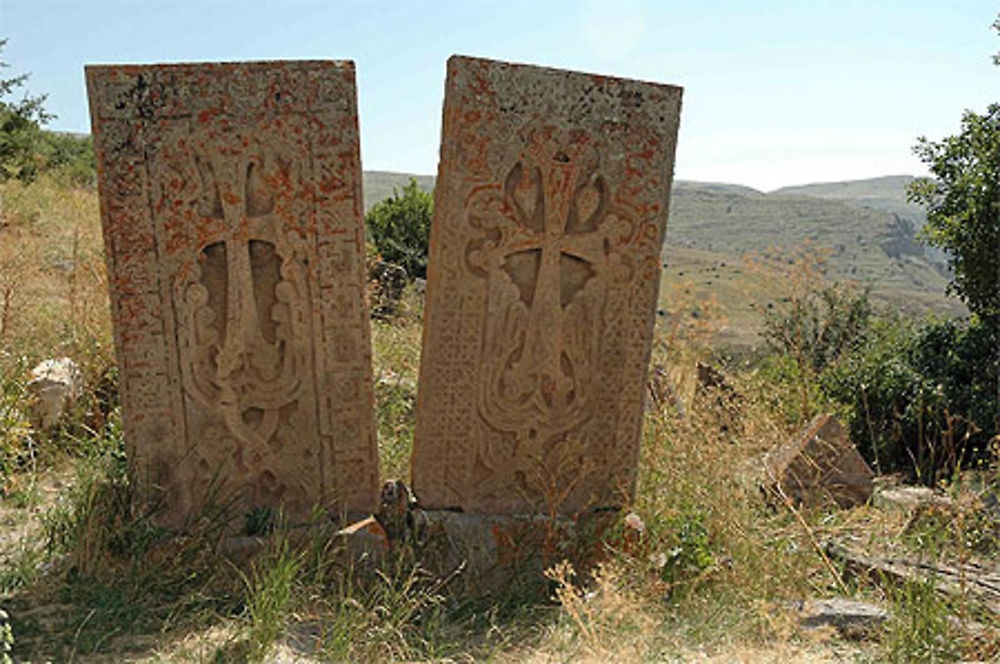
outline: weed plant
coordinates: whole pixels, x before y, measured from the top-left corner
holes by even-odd
[[[275,550],[262,560],[252,565],[250,575],[243,577],[246,588],[246,609],[249,625],[247,639],[249,646],[248,656],[254,660],[261,660],[270,648],[287,631],[293,600],[293,592],[296,588],[296,579],[302,567],[302,553],[290,550],[287,539],[279,535],[274,545]]]
[[[10,616],[0,608],[0,664],[13,664],[9,653],[13,650],[14,639],[13,632],[8,621]]]
[[[960,658],[959,637],[955,625],[949,620],[951,613],[948,606],[938,594],[930,580],[915,580],[904,583],[900,588],[890,587],[890,598],[893,608],[892,617],[887,624],[883,638],[883,649],[886,661],[902,663],[919,662],[942,662],[955,661]]]

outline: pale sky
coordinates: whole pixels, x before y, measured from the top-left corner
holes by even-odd
[[[89,132],[83,69],[84,64],[289,59],[353,59],[358,70],[363,168],[428,174],[436,172],[445,64],[450,54],[459,53],[675,84],[685,87],[676,169],[677,178],[737,183],[768,190],[787,185],[925,172],[910,150],[920,134],[936,139],[957,132],[963,109],[983,111],[988,103],[1000,101],[1000,69],[989,60],[1000,48],[1000,39],[991,28],[1000,4],[984,0],[816,1],[496,0],[492,1],[278,0],[0,0],[0,36],[10,39],[0,58],[11,65],[2,76],[31,71],[30,93],[49,93],[47,108],[58,115],[51,129]]]

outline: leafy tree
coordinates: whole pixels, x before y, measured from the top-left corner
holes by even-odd
[[[928,242],[949,252],[949,262],[954,274],[951,289],[994,330],[1000,328],[1000,103],[993,103],[982,116],[968,109],[963,115],[961,133],[935,143],[922,136],[914,150],[929,167],[934,178],[922,178],[912,183],[908,192],[908,199],[927,207],[927,222],[923,232]],[[1000,34],[1000,14],[991,26]],[[993,56],[994,64],[1000,66],[1000,53]]]
[[[995,326],[1000,318],[1000,103],[993,103],[983,115],[968,110],[963,115],[961,133],[936,142],[921,137],[915,151],[928,166],[934,178],[920,178],[910,185],[908,199],[926,206],[928,219],[923,232],[930,244],[947,250],[953,274],[951,288],[967,305],[970,310]]]
[[[16,178],[29,183],[38,174],[41,158],[40,149],[43,139],[41,127],[55,116],[44,111],[45,95],[31,97],[25,94],[20,101],[7,100],[14,91],[24,85],[29,75],[23,74],[8,78],[0,78],[0,180]],[[0,39],[0,52],[7,43],[7,39]],[[0,62],[0,68],[8,67],[8,63]]]
[[[1000,13],[998,13],[997,18],[991,26],[1000,34]],[[993,56],[993,63],[998,66],[1000,66],[1000,52],[999,52]]]
[[[419,188],[415,179],[411,178],[400,194],[394,190],[393,195],[376,204],[366,215],[366,223],[370,237],[382,258],[405,268],[409,278],[426,277],[427,259],[433,204],[433,196]]]

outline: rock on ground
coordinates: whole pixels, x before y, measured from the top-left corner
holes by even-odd
[[[833,503],[842,508],[850,508],[864,503],[871,497],[873,490],[873,473],[850,440],[846,431],[837,419],[828,414],[818,415],[798,436],[770,451],[764,461],[769,488],[773,493],[783,494],[794,502],[813,507]]]
[[[32,420],[36,427],[43,429],[51,429],[75,404],[80,395],[83,385],[82,375],[77,365],[70,357],[44,360],[32,370],[28,390],[31,396],[31,408]]]

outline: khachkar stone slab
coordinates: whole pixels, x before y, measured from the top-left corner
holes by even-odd
[[[440,163],[435,196],[413,467],[414,489],[424,508],[458,508],[470,513],[575,513],[588,508],[623,505],[634,493],[646,369],[650,353],[682,90],[676,87],[455,56],[448,63]]]
[[[279,510],[293,522],[307,518],[316,504],[330,509],[373,510],[378,488],[368,322],[364,293],[362,196],[353,62],[296,62],[88,67],[86,72],[99,170],[100,192],[126,438],[132,469],[147,500],[162,499],[161,522],[178,529],[207,505],[235,499],[235,515]]]

